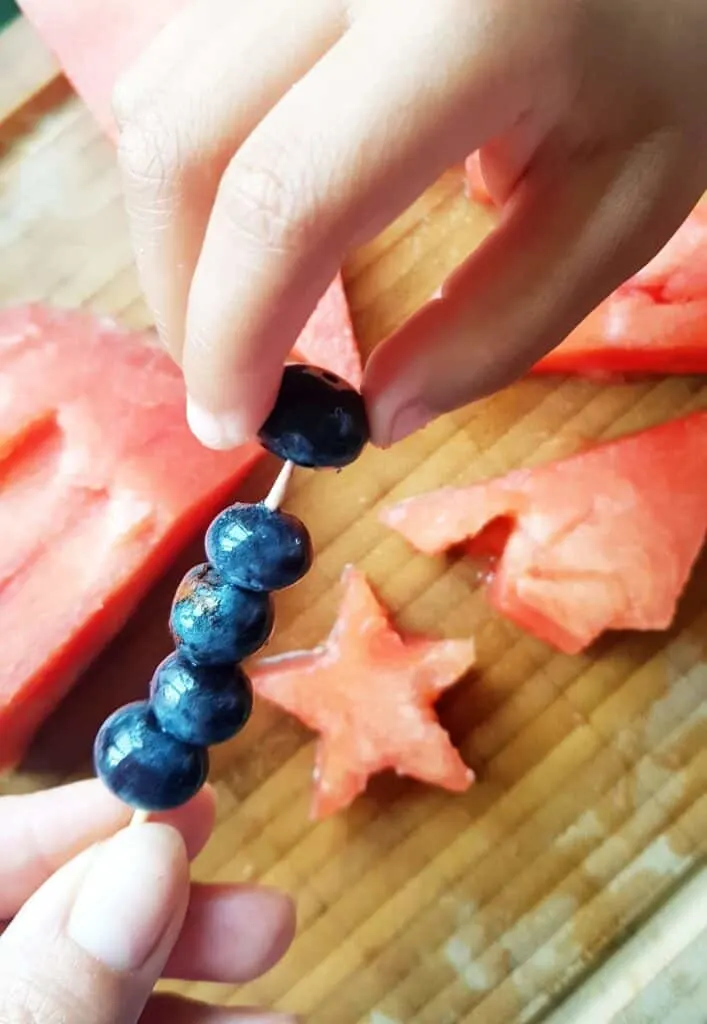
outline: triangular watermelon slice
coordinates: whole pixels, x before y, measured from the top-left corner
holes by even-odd
[[[510,473],[506,476],[464,488],[447,488],[407,500],[384,511],[382,519],[422,552],[436,554],[461,545],[496,559],[488,596],[495,607],[515,622],[566,653],[579,653],[607,629],[658,630],[668,628],[707,531],[707,485],[704,468],[707,445],[707,412],[700,412],[591,449],[564,460]]]
[[[20,0],[20,6],[36,27],[48,46],[56,55],[64,72],[104,130],[114,140],[118,137],[111,106],[111,96],[115,82],[171,17],[186,5],[186,0],[43,0]],[[293,355],[339,374],[356,388],[360,388],[362,376],[361,356],[354,334],[341,277],[337,276],[302,332]]]

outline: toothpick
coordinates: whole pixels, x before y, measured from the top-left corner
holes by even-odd
[[[284,464],[268,495],[264,500],[264,504],[269,510],[274,511],[278,509],[284,500],[286,493],[294,468],[294,464],[288,460]]]
[[[143,824],[147,822],[149,818],[149,811],[141,810],[136,810],[133,814],[130,822],[130,826],[134,826]]]

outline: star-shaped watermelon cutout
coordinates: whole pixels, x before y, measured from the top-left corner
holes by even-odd
[[[343,596],[335,625],[326,641],[314,650],[289,653],[260,661],[250,671],[255,693],[292,714],[319,735],[311,816],[319,820],[347,807],[365,788],[370,776],[386,769],[458,792],[466,790],[475,779],[439,722],[433,706],[441,694],[456,683],[475,662],[474,640],[433,640],[417,636],[404,638],[392,625],[387,612],[376,597],[364,574],[348,566],[342,576]]]

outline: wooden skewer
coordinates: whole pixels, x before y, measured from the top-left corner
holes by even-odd
[[[277,510],[284,500],[292,475],[294,468],[294,464],[288,460],[284,464],[270,491],[264,501],[265,506],[269,509],[273,511]],[[141,825],[148,821],[150,812],[142,810],[136,810],[133,814],[130,823],[131,826]]]
[[[284,500],[287,490],[294,468],[294,464],[288,460],[284,464],[269,493],[264,501],[264,505],[272,511],[277,510]]]

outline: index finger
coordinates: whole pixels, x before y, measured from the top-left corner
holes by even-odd
[[[10,919],[40,885],[60,867],[89,846],[112,835],[127,824],[132,811],[110,794],[98,780],[91,779],[27,795],[0,797],[0,836],[2,840],[2,856],[0,860],[0,921]],[[187,804],[171,813],[154,817],[170,823],[182,833],[190,858],[196,857],[207,841],[214,823],[214,795],[207,787]]]
[[[515,85],[508,75],[501,91],[483,56],[484,34],[467,11],[461,29],[459,12],[469,6],[445,0],[437,4],[414,3],[415,13],[392,26],[381,11],[356,23],[265,117],[232,159],[222,178],[191,287],[183,361],[193,430],[208,446],[226,447],[255,434],[268,414],[277,391],[285,359],[317,301],[335,275],[348,249],[369,237],[404,210],[447,167],[460,160],[490,134],[500,105],[510,108]],[[486,101],[489,90],[495,90],[493,110]],[[482,55],[475,63],[473,50],[478,46]]]

